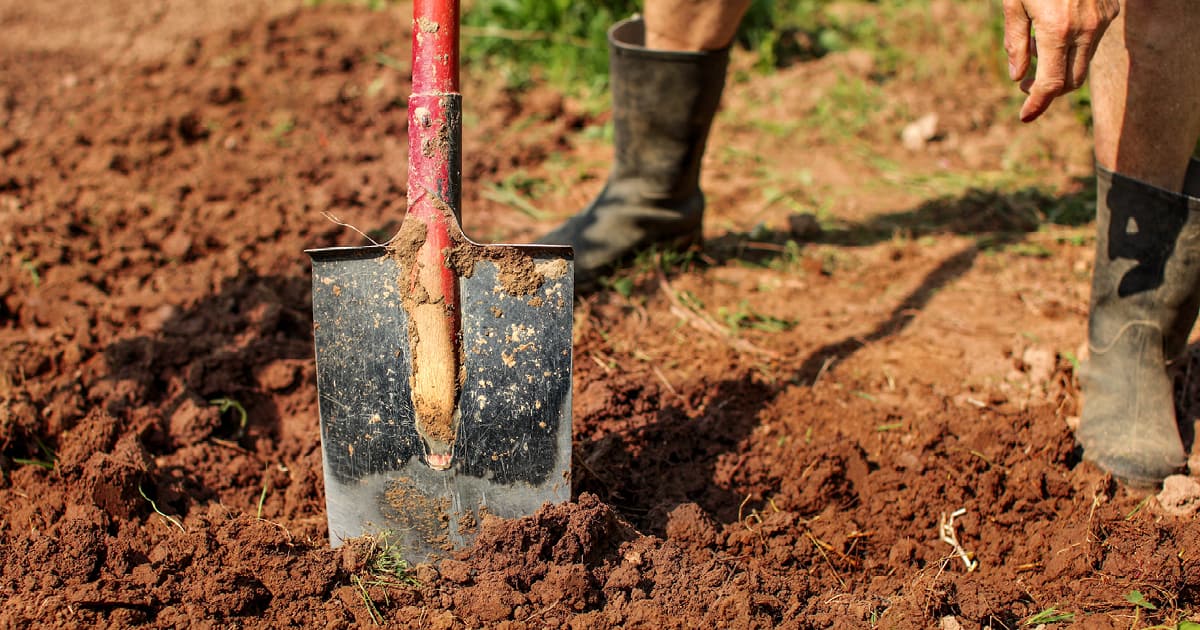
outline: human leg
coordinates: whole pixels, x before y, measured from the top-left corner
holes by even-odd
[[[1091,68],[1097,168],[1097,248],[1089,316],[1089,358],[1080,375],[1085,403],[1077,436],[1087,458],[1132,485],[1149,486],[1185,466],[1186,458],[1177,428],[1172,385],[1165,366],[1182,352],[1200,306],[1200,165],[1190,160],[1200,126],[1200,17],[1187,0],[1127,4],[1101,44]]]
[[[1097,49],[1090,75],[1096,158],[1104,168],[1173,192],[1179,192],[1200,132],[1200,12],[1194,0],[1158,0],[1154,2],[1122,2],[1122,11]]]
[[[689,51],[693,52],[725,49],[732,41],[741,19],[749,5],[750,0],[645,0],[644,5],[644,14],[646,25],[646,47],[657,50]]]

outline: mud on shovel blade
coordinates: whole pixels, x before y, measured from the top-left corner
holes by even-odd
[[[526,516],[545,503],[569,499],[573,267],[570,247],[482,245],[467,240],[460,229],[461,96],[457,93],[458,0],[414,0],[413,93],[409,99],[409,161],[408,210],[398,236],[386,246],[312,250],[314,330],[327,510],[332,544],[365,534],[387,535],[411,563],[425,562],[471,542],[484,512],[503,517]]]
[[[316,363],[327,510],[332,545],[365,534],[387,534],[412,564],[427,561],[470,543],[484,511],[502,518],[531,514],[544,503],[570,499],[572,295],[572,269],[560,250],[533,246],[484,246],[484,250],[505,249],[500,262],[478,261],[470,278],[461,278],[463,382],[458,407],[459,418],[450,469],[436,470],[428,465],[424,444],[416,429],[410,386],[412,360],[408,337],[409,321],[398,290],[401,267],[386,247],[338,248],[312,251]],[[531,293],[515,296],[503,287],[504,258],[514,255],[527,257],[542,278],[541,286]]]

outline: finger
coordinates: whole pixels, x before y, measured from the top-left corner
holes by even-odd
[[[1068,84],[1072,90],[1081,88],[1086,80],[1089,71],[1090,63],[1096,49],[1098,41],[1094,38],[1083,38],[1072,51],[1069,62],[1070,74],[1070,80]]]
[[[1029,95],[1022,106],[1020,117],[1023,122],[1032,121],[1046,111],[1053,99],[1064,93],[1067,83],[1067,64],[1068,50],[1064,40],[1039,42],[1039,58],[1034,81],[1029,89]]]
[[[1016,81],[1020,80],[1028,71],[1030,63],[1031,29],[1031,22],[1021,0],[1004,0],[1003,7],[1005,21],[1004,30],[1004,46],[1008,58],[1009,74],[1011,80]]]

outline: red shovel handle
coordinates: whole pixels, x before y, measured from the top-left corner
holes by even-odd
[[[414,0],[412,87],[414,94],[432,93],[458,93],[459,87],[459,0]]]
[[[461,316],[457,274],[446,262],[446,253],[462,235],[456,217],[460,216],[461,192],[461,96],[458,92],[459,76],[459,0],[415,0],[413,10],[413,92],[409,99],[409,138],[408,221],[417,220],[425,225],[425,238],[413,267],[409,290],[420,297],[408,314],[415,327],[410,338],[412,361],[410,381],[418,433],[423,437],[428,464],[435,469],[449,468],[457,426],[456,413],[459,389]]]

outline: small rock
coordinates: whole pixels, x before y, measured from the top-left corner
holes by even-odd
[[[1056,365],[1056,357],[1054,352],[1044,348],[1030,347],[1023,352],[1022,361],[1027,367],[1027,374],[1030,381],[1036,384],[1044,384],[1048,383],[1054,372]]]
[[[192,247],[193,239],[187,234],[181,230],[177,230],[162,240],[160,244],[161,251],[169,258],[178,259],[182,259],[188,254]]]
[[[818,237],[822,234],[823,230],[816,216],[809,213],[794,213],[787,217],[788,228],[791,235],[795,238],[801,240],[812,240]]]
[[[158,332],[162,330],[166,323],[172,320],[178,313],[178,309],[176,306],[167,304],[160,307],[142,316],[141,321],[142,329],[147,332]]]
[[[909,124],[902,130],[901,139],[904,146],[911,151],[918,151],[939,135],[939,116],[935,113],[929,113]]]
[[[1182,475],[1173,475],[1166,478],[1163,483],[1163,489],[1156,498],[1163,511],[1170,515],[1186,517],[1196,514],[1200,509],[1200,482],[1190,477]]]
[[[940,619],[939,626],[940,630],[962,630],[962,624],[953,616],[945,616]]]

